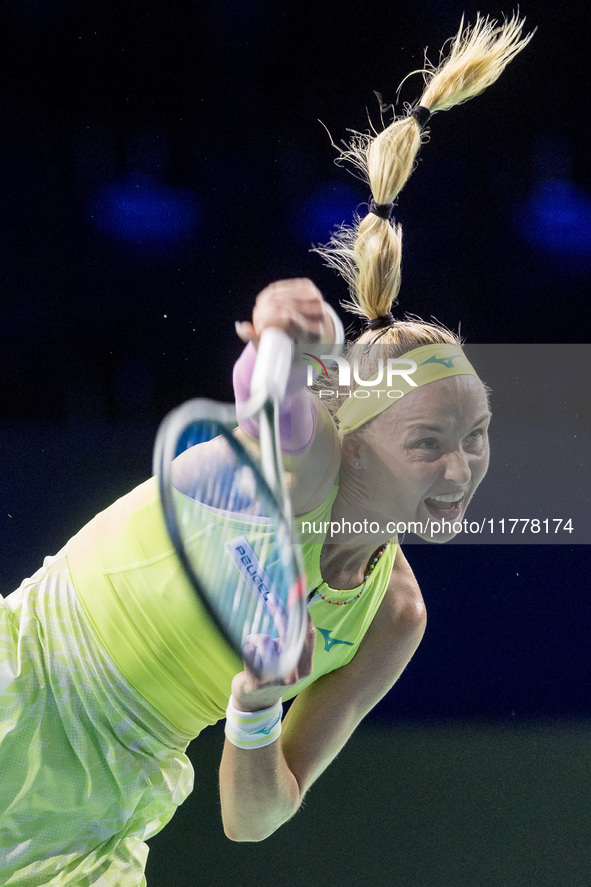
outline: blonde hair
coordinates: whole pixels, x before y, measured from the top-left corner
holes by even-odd
[[[370,211],[364,218],[356,216],[352,227],[342,226],[332,237],[329,243],[315,249],[349,284],[350,298],[343,306],[370,321],[388,315],[399,293],[401,278],[402,227]],[[423,71],[424,89],[418,104],[433,114],[460,104],[477,95],[496,80],[510,61],[527,45],[534,33],[522,37],[524,22],[515,14],[501,24],[478,15],[473,28],[465,27],[463,17],[457,35],[451,40],[447,56],[442,53],[439,65],[435,67],[427,61]],[[351,162],[370,187],[374,203],[380,206],[393,204],[412,172],[421,143],[421,126],[414,116],[398,117],[378,135],[355,133],[345,149],[340,149],[341,159]],[[409,350],[422,344],[441,343],[460,344],[459,338],[444,328],[415,319],[397,322],[380,337],[380,344],[395,346],[391,356],[399,356],[401,343]],[[357,341],[361,344],[370,341],[376,334],[368,329]]]
[[[363,219],[356,215],[352,227],[342,226],[326,245],[315,248],[329,266],[336,269],[348,282],[350,298],[343,306],[369,321],[384,318],[382,327],[366,329],[356,341],[346,345],[344,356],[351,362],[357,358],[360,378],[371,379],[377,371],[379,357],[398,357],[419,346],[447,344],[461,347],[462,339],[438,322],[428,323],[414,316],[389,323],[387,318],[400,290],[402,247],[402,227],[370,211]],[[501,24],[478,15],[474,27],[464,27],[463,17],[457,35],[450,41],[447,56],[442,49],[437,67],[425,61],[423,93],[417,105],[434,114],[460,104],[477,95],[497,79],[512,59],[530,42],[534,32],[522,37],[524,22],[515,14]],[[419,121],[411,115],[397,118],[377,136],[355,132],[345,149],[339,149],[342,160],[350,162],[369,185],[374,203],[379,206],[393,204],[412,173],[421,143],[421,126]],[[340,405],[333,371],[327,377],[318,379],[314,386],[318,395],[322,389],[322,401],[334,416]]]
[[[404,320],[397,321],[385,331],[366,331],[355,341],[346,343],[343,350],[343,355],[351,365],[357,365],[359,378],[367,380],[373,378],[377,371],[380,358],[397,358],[422,345],[432,345],[449,344],[461,348],[462,338],[438,322],[430,323],[407,315]],[[338,381],[338,368],[329,367],[327,376],[321,376],[315,380],[312,389],[334,418],[343,401],[339,398]],[[357,388],[359,383],[352,380],[351,389]]]

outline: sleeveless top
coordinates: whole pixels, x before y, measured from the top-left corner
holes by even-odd
[[[185,577],[166,530],[155,477],[150,479],[97,515],[67,543],[66,554],[72,581],[83,609],[104,648],[131,686],[177,729],[194,737],[205,727],[224,717],[233,677],[243,668],[241,661],[226,644]],[[317,633],[312,674],[294,686],[284,688],[283,699],[291,698],[322,675],[346,664],[355,654],[386,592],[398,546],[390,544],[368,579],[363,596],[344,606],[361,588],[335,591],[323,583],[319,563],[324,537],[324,522],[329,520],[338,489],[337,480],[325,501],[312,511],[297,518],[298,530],[304,521],[309,521],[313,529],[302,546],[309,591],[318,589],[308,608]],[[240,515],[236,522],[236,533],[260,532],[261,527]],[[204,508],[204,533],[216,533],[215,514]]]

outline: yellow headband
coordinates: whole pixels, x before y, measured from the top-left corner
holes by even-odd
[[[470,375],[479,377],[459,346],[446,344],[421,346],[406,353],[395,359],[380,359],[381,370],[371,379],[354,389],[336,413],[336,417],[339,429],[343,434],[354,431],[374,418],[402,397],[420,387],[435,381],[458,375]]]

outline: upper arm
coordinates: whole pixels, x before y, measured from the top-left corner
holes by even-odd
[[[306,514],[318,506],[327,498],[339,470],[341,452],[339,435],[335,424],[328,410],[321,402],[317,401],[317,422],[315,436],[309,448],[302,454],[284,457],[285,466],[291,477],[291,498],[294,515]],[[316,397],[309,392],[309,397]]]
[[[417,582],[401,550],[399,550],[385,597],[356,654],[349,664],[320,678],[297,697],[285,719],[282,740],[283,751],[287,762],[298,782],[302,795],[340,751],[362,719],[390,689],[399,677],[419,645],[426,626],[426,612]]]
[[[336,426],[329,412],[323,404],[317,400],[315,405],[318,413],[314,439],[306,451],[297,455],[283,456],[283,461],[286,473],[286,481],[289,487],[292,508],[295,515],[306,514],[324,501],[330,492],[340,467],[340,440]],[[235,435],[256,460],[260,455],[259,441],[249,436],[241,427],[234,430]],[[307,396],[315,398],[312,393],[307,392]]]

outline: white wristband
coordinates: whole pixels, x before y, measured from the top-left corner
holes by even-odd
[[[281,721],[283,712],[281,699],[272,707],[252,712],[244,712],[236,709],[231,695],[226,713],[225,735],[230,742],[238,748],[251,749],[263,747],[270,744],[280,737],[281,731]]]

